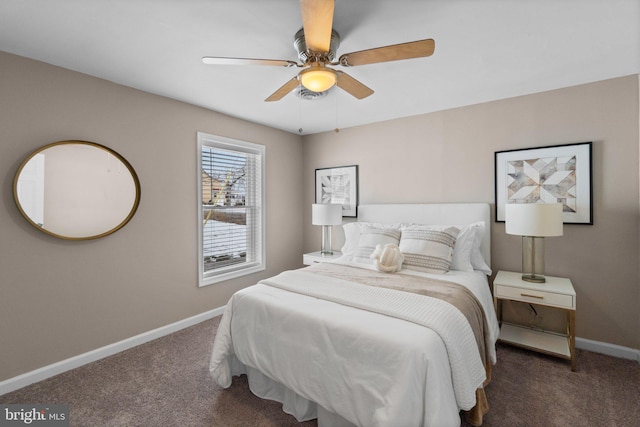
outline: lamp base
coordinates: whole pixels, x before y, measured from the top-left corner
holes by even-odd
[[[546,281],[545,277],[541,275],[523,274],[521,277],[524,281],[536,283],[545,283]]]
[[[546,282],[544,274],[545,270],[544,256],[545,242],[544,237],[523,236],[522,239],[523,246],[522,257],[522,280],[534,283],[544,283]]]
[[[331,240],[331,226],[327,225],[322,225],[322,241],[321,256],[329,256],[333,255]]]

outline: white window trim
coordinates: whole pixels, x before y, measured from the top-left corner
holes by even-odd
[[[248,142],[214,135],[202,132],[197,132],[197,166],[196,170],[197,178],[197,209],[198,221],[197,225],[198,243],[198,271],[199,287],[205,286],[266,270],[266,246],[265,239],[266,235],[265,174],[265,157],[266,151],[263,145]],[[260,243],[261,259],[257,262],[246,265],[242,265],[228,271],[205,275],[203,253],[203,234],[202,225],[204,220],[202,205],[202,177],[201,173],[202,163],[202,146],[224,146],[231,150],[240,151],[260,154],[262,180],[261,178],[260,215],[261,226],[260,231]]]

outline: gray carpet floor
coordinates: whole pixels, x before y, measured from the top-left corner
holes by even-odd
[[[213,340],[220,318],[218,317],[170,335],[1,396],[0,403],[68,404],[70,408],[70,425],[75,426],[263,426],[317,426],[315,421],[300,423],[282,411],[280,403],[258,399],[249,390],[245,376],[235,377],[231,387],[225,390],[215,384],[208,375],[208,364]],[[640,426],[640,363],[579,350],[577,357],[577,372],[572,372],[567,361],[500,344],[498,348],[498,364],[494,367],[492,383],[486,389],[490,407],[484,426],[605,426],[609,427]]]

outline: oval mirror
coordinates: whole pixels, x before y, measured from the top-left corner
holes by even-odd
[[[45,233],[68,240],[83,240],[99,238],[112,233],[123,227],[134,215],[140,201],[140,186],[138,178],[133,168],[122,156],[110,149],[99,144],[85,141],[61,141],[44,146],[34,152],[20,165],[14,180],[14,198],[19,210],[29,223]]]

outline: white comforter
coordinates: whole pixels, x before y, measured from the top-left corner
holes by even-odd
[[[383,305],[376,301],[376,297],[356,292],[355,301],[362,309],[354,309],[345,301],[338,301],[330,295],[345,295],[345,286],[350,286],[339,279],[322,280],[319,284],[316,275],[299,270],[286,275],[289,279],[277,282],[277,287],[262,283],[237,292],[229,302],[216,334],[210,365],[211,374],[220,386],[230,387],[232,375],[249,373],[251,389],[261,397],[276,399],[285,403],[284,411],[294,414],[299,421],[314,418],[325,412],[336,414],[353,424],[364,426],[441,426],[460,424],[459,410],[473,407],[475,389],[482,384],[484,371],[474,358],[477,351],[466,357],[467,350],[448,352],[442,337],[432,329],[422,326],[414,319],[406,319],[406,315],[415,316],[415,310],[408,314],[404,308],[399,310],[400,319],[377,313],[370,308],[377,305],[386,310],[395,293],[399,293],[417,307],[434,298],[383,289],[372,292],[383,298]],[[454,280],[468,287],[479,299],[487,316],[491,341],[491,360],[495,361],[494,344],[498,331],[486,277],[481,273],[452,272],[437,279]],[[284,289],[296,287],[295,280],[303,280],[316,295],[325,294],[330,300],[321,299]],[[446,302],[428,303],[440,314]],[[452,375],[451,367],[461,373]]]

